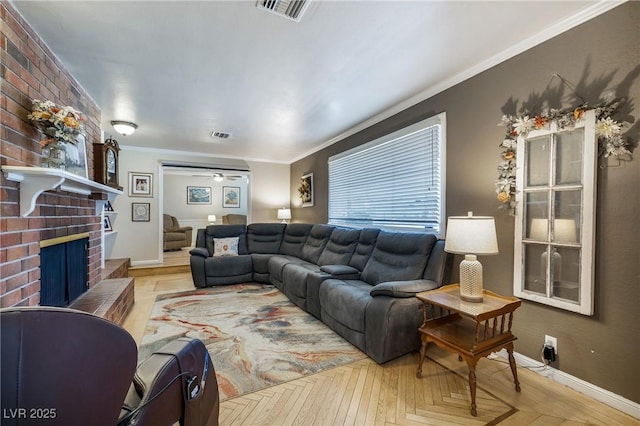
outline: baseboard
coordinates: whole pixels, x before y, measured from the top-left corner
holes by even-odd
[[[541,362],[518,353],[514,351],[514,355],[518,367],[536,367],[541,369],[531,370],[558,383],[565,385],[572,389],[591,397],[598,401],[638,419],[640,419],[640,404],[625,398],[612,392],[585,381],[560,370],[548,366],[544,369],[540,368],[546,366]],[[495,354],[507,360],[507,354],[505,349]]]
[[[131,265],[132,267],[139,266],[149,266],[147,265],[161,266],[163,261],[156,259],[152,260],[149,260],[131,261]]]

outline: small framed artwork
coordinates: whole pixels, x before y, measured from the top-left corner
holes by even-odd
[[[104,211],[111,212],[113,212],[114,211],[112,206],[110,202],[106,200],[103,207]]]
[[[313,173],[309,173],[301,177],[301,182],[298,191],[300,199],[302,202],[302,207],[312,207],[314,204],[314,199],[313,190],[314,192],[313,183]]]
[[[212,203],[211,198],[211,187],[203,187],[187,186],[187,204],[196,205],[207,205]]]
[[[104,216],[104,221],[103,226],[105,231],[111,231],[113,230],[110,218],[109,216]]]
[[[150,203],[132,203],[132,222],[150,222]]]
[[[153,174],[147,173],[129,172],[129,196],[138,197],[152,197],[152,182]]]
[[[224,186],[223,189],[223,208],[240,208],[240,187],[228,187]]]

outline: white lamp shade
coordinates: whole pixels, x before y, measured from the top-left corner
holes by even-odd
[[[291,210],[286,208],[280,208],[282,209],[278,209],[277,216],[278,219],[283,220],[290,220],[292,216],[291,215]]]
[[[495,226],[495,222],[493,217],[479,216],[470,216],[453,216],[448,218],[445,245],[445,251],[450,253],[459,254],[490,255],[498,254],[498,247]]]
[[[216,220],[217,219],[215,214],[212,214],[207,216],[208,222],[214,223]]]
[[[134,123],[123,121],[111,121],[111,123],[115,130],[119,133],[125,136],[132,134],[137,128],[137,125]]]

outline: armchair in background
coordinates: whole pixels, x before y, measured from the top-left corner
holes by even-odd
[[[246,215],[236,214],[229,214],[222,216],[222,222],[223,224],[232,225],[246,225],[247,223],[247,217]]]
[[[167,214],[163,214],[163,251],[175,250],[179,250],[184,247],[190,247],[192,242],[192,227],[181,227],[176,217]]]

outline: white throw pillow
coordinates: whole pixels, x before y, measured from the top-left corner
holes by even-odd
[[[213,256],[238,256],[238,245],[239,237],[234,237],[232,238],[224,238],[214,239],[214,251]]]

